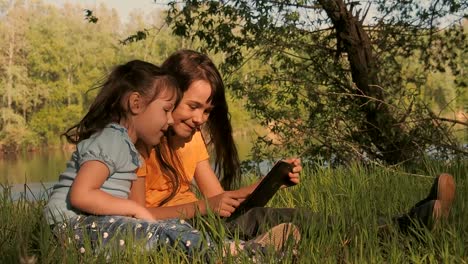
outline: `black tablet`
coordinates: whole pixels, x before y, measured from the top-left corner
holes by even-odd
[[[260,183],[256,188],[236,209],[226,221],[230,221],[236,218],[240,215],[254,207],[264,207],[283,184],[288,186],[293,184],[289,179],[289,172],[292,172],[293,165],[284,161],[278,161],[268,174],[264,177]]]

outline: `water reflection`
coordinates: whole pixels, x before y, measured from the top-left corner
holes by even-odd
[[[39,182],[24,184],[15,184],[8,187],[4,186],[10,193],[11,199],[14,200],[25,199],[29,201],[47,200],[49,195],[52,188],[56,181],[52,182]],[[2,188],[0,192],[6,191]]]
[[[0,154],[0,193],[5,187],[9,186],[13,200],[16,200],[23,196],[29,200],[43,199],[48,196],[46,193],[58,179],[60,173],[64,171],[66,167],[66,163],[72,154],[72,150],[52,149],[44,149],[44,150],[33,152],[27,152],[7,154]],[[243,137],[239,136],[235,138],[241,160],[248,159],[252,144],[250,137]]]
[[[61,150],[50,150],[44,150],[33,152],[28,152],[3,154],[0,158],[0,183],[5,185],[37,183],[40,182],[48,182],[57,180],[58,176],[65,168],[66,162],[71,157],[71,151]]]
[[[70,157],[72,152],[58,149],[52,150],[48,149],[40,151],[2,154],[0,157],[0,182],[1,186],[0,191],[2,193],[6,187],[10,193],[13,201],[23,197],[30,201],[39,200],[44,200],[47,196],[47,190],[50,189],[57,180],[59,175],[65,168],[66,162]]]

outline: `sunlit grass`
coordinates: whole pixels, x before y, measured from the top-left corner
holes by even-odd
[[[467,179],[468,171],[468,161],[461,161],[449,165],[445,164],[430,162],[418,168],[407,169],[355,166],[334,169],[309,167],[304,169],[301,184],[279,192],[270,203],[270,207],[286,207],[305,208],[315,212],[313,217],[301,220],[301,225],[306,231],[297,249],[297,256],[293,256],[290,249],[281,261],[288,264],[294,259],[299,263],[468,263],[468,200],[466,196],[468,189]],[[89,250],[84,254],[79,253],[73,244],[59,242],[52,234],[42,215],[45,200],[28,201],[23,197],[13,202],[8,188],[3,186],[0,202],[0,263],[197,263],[207,263],[203,255],[196,252],[191,259],[180,250],[165,247],[149,252],[142,250],[141,242],[129,240],[124,248],[103,250],[96,254]],[[444,171],[453,174],[456,180],[457,188],[456,200],[449,220],[437,226],[434,230],[421,232],[416,236],[401,235],[391,227],[389,235],[378,237],[377,224],[379,215],[390,221],[392,216],[405,212],[415,203],[426,196],[436,174]],[[217,218],[213,216],[198,219],[204,232],[209,232],[216,241],[226,236],[226,232]],[[238,256],[223,256],[221,244],[217,249],[210,253],[210,258],[213,262],[232,263],[251,263],[251,259],[243,252]],[[258,261],[262,263],[278,263],[277,255],[269,254]]]

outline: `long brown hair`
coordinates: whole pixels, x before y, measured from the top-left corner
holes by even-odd
[[[171,193],[160,202],[157,206],[162,206],[168,202],[176,195],[180,188],[183,182],[190,184],[190,183],[187,179],[186,175],[179,157],[177,153],[174,149],[170,148],[167,140],[171,137],[166,132],[166,136],[161,139],[161,143],[154,147],[155,151],[156,160],[158,161],[162,175],[168,179],[168,183]]]
[[[200,80],[207,81],[211,87],[211,94],[209,100],[214,107],[209,116],[206,126],[206,130],[209,134],[209,140],[208,144],[213,146],[214,152],[215,171],[220,179],[222,186],[227,190],[232,189],[238,186],[240,182],[240,163],[236,146],[233,138],[229,112],[225,94],[225,89],[223,81],[219,72],[213,62],[207,55],[191,50],[181,50],[174,53],[165,60],[161,67],[171,73],[179,83],[180,88],[184,93],[193,82]]]
[[[134,60],[125,64],[116,66],[103,84],[97,87],[100,89],[95,99],[91,105],[87,113],[81,121],[70,128],[63,134],[70,143],[76,144],[83,140],[88,138],[93,134],[100,131],[108,124],[114,122],[118,123],[127,116],[128,109],[128,105],[125,105],[124,99],[126,95],[132,92],[139,92],[149,103],[157,98],[159,94],[167,89],[171,89],[179,100],[181,92],[178,87],[178,82],[164,70],[157,66],[150,63],[139,60]]]

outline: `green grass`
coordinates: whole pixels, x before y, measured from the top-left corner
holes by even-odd
[[[321,168],[304,168],[301,185],[280,191],[268,205],[272,207],[294,207],[308,208],[316,213],[316,218],[305,219],[302,223],[308,230],[298,247],[297,263],[468,263],[468,179],[468,162],[462,161],[452,164],[427,163],[419,168],[404,171],[398,168],[365,167],[356,165],[348,168],[327,169]],[[71,245],[61,245],[54,237],[42,216],[43,200],[35,201],[20,200],[15,202],[11,201],[8,188],[4,188],[0,201],[0,263],[20,263],[22,259],[32,258],[35,262],[30,263],[103,263],[109,255],[108,263],[205,263],[201,255],[195,254],[194,259],[188,259],[180,250],[164,248],[150,252],[139,251],[138,242],[130,243],[123,249],[95,254],[87,253],[81,254]],[[421,232],[419,237],[402,235],[394,230],[383,238],[379,238],[377,230],[377,220],[380,215],[388,219],[397,214],[406,212],[413,204],[426,196],[435,175],[444,171],[453,174],[457,185],[457,195],[451,215],[447,222],[441,223],[434,230]],[[201,219],[215,238],[222,238],[226,233],[216,218],[212,216]],[[243,253],[238,257],[222,257],[221,246],[211,254],[214,261],[220,260],[224,263],[252,263]],[[279,263],[273,254],[262,258],[260,263]],[[293,255],[288,251],[282,262],[290,263]],[[331,219],[328,225],[323,224],[325,219]]]

